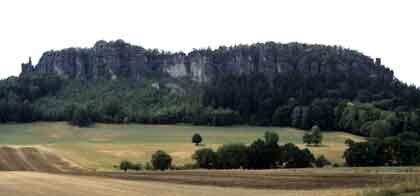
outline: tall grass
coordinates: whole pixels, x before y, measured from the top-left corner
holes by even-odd
[[[401,181],[403,182],[387,187],[383,187],[374,189],[374,190],[370,189],[366,190],[359,194],[357,195],[360,196],[419,196],[420,194],[420,177],[417,175],[413,174],[409,174]]]

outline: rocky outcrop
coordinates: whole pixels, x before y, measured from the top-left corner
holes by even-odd
[[[138,80],[152,76],[156,76],[172,78],[184,78],[199,82],[207,82],[217,75],[222,74],[249,75],[257,73],[261,73],[269,77],[282,73],[300,72],[304,75],[327,74],[343,73],[364,75],[368,77],[390,80],[394,78],[392,71],[382,66],[379,59],[374,60],[355,51],[329,46],[300,44],[296,43],[282,44],[269,42],[261,44],[245,45],[230,47],[221,47],[215,50],[205,49],[192,51],[188,54],[180,53],[171,53],[155,50],[148,50],[138,46],[131,45],[121,40],[108,42],[99,41],[91,48],[71,48],[58,51],[45,52],[36,66],[32,66],[32,62],[22,64],[22,74],[31,73],[45,73],[58,75],[63,78],[88,80],[103,79],[125,79]]]

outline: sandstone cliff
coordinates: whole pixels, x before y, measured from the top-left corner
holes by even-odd
[[[127,79],[138,80],[156,75],[171,78],[184,78],[199,82],[205,82],[219,74],[247,75],[261,73],[269,77],[276,74],[297,72],[307,76],[318,74],[356,74],[391,81],[394,77],[392,71],[380,64],[380,59],[374,60],[358,52],[338,47],[294,43],[284,44],[269,42],[250,45],[242,45],[230,47],[221,47],[215,50],[205,49],[195,50],[187,54],[183,53],[172,53],[145,49],[139,46],[131,45],[121,40],[108,42],[99,41],[91,48],[70,48],[58,51],[49,51],[44,53],[37,65],[33,66],[31,62],[22,64],[22,74],[33,72],[55,74],[68,79],[92,80],[97,79]]]

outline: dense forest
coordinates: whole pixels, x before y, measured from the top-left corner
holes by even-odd
[[[291,43],[291,44],[270,43],[224,47],[214,50],[194,50],[189,56],[199,54],[208,58],[214,70],[208,82],[198,82],[190,78],[173,78],[161,73],[151,74],[139,80],[133,80],[129,78],[107,79],[65,78],[53,73],[43,73],[35,71],[22,73],[19,77],[11,77],[0,81],[0,122],[67,121],[80,126],[88,126],[94,122],[117,123],[148,123],[161,124],[186,123],[220,126],[224,125],[245,124],[265,126],[287,126],[308,129],[315,125],[319,126],[322,130],[340,130],[364,136],[369,136],[382,138],[397,135],[403,132],[420,132],[420,91],[417,87],[408,85],[393,77],[389,77],[390,70],[381,66],[379,58],[375,61],[358,52],[337,47]],[[230,71],[216,71],[226,62],[225,68],[231,66],[231,60],[239,54],[249,56],[256,66],[269,61],[260,59],[270,59],[277,64],[295,68],[281,72],[256,71],[242,74]],[[170,54],[154,50],[147,52],[156,56]],[[326,68],[320,65],[328,65],[328,71],[319,71]],[[298,68],[306,65],[310,65],[304,69]],[[268,53],[275,48],[276,52]],[[347,67],[344,71],[340,71],[343,67]]]

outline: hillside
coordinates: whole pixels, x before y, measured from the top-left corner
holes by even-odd
[[[12,147],[4,146],[0,148],[0,171],[27,171],[50,172],[70,172],[81,171],[80,167],[73,163],[41,147]]]
[[[22,74],[18,77],[11,77],[0,82],[0,122],[67,121],[80,126],[89,126],[92,122],[121,123],[135,122],[139,123],[164,124],[187,123],[202,125],[222,125],[247,124],[269,126],[290,126],[307,130],[316,124],[323,130],[341,130],[365,136],[391,136],[406,132],[420,132],[420,90],[414,86],[409,86],[395,78],[391,70],[382,65],[379,57],[375,60],[356,51],[340,47],[294,43],[283,44],[271,42],[248,45],[240,45],[215,49],[199,49],[186,54],[147,49],[118,40],[109,42],[99,41],[91,48],[73,48],[46,52],[35,66],[31,61],[22,65]]]

